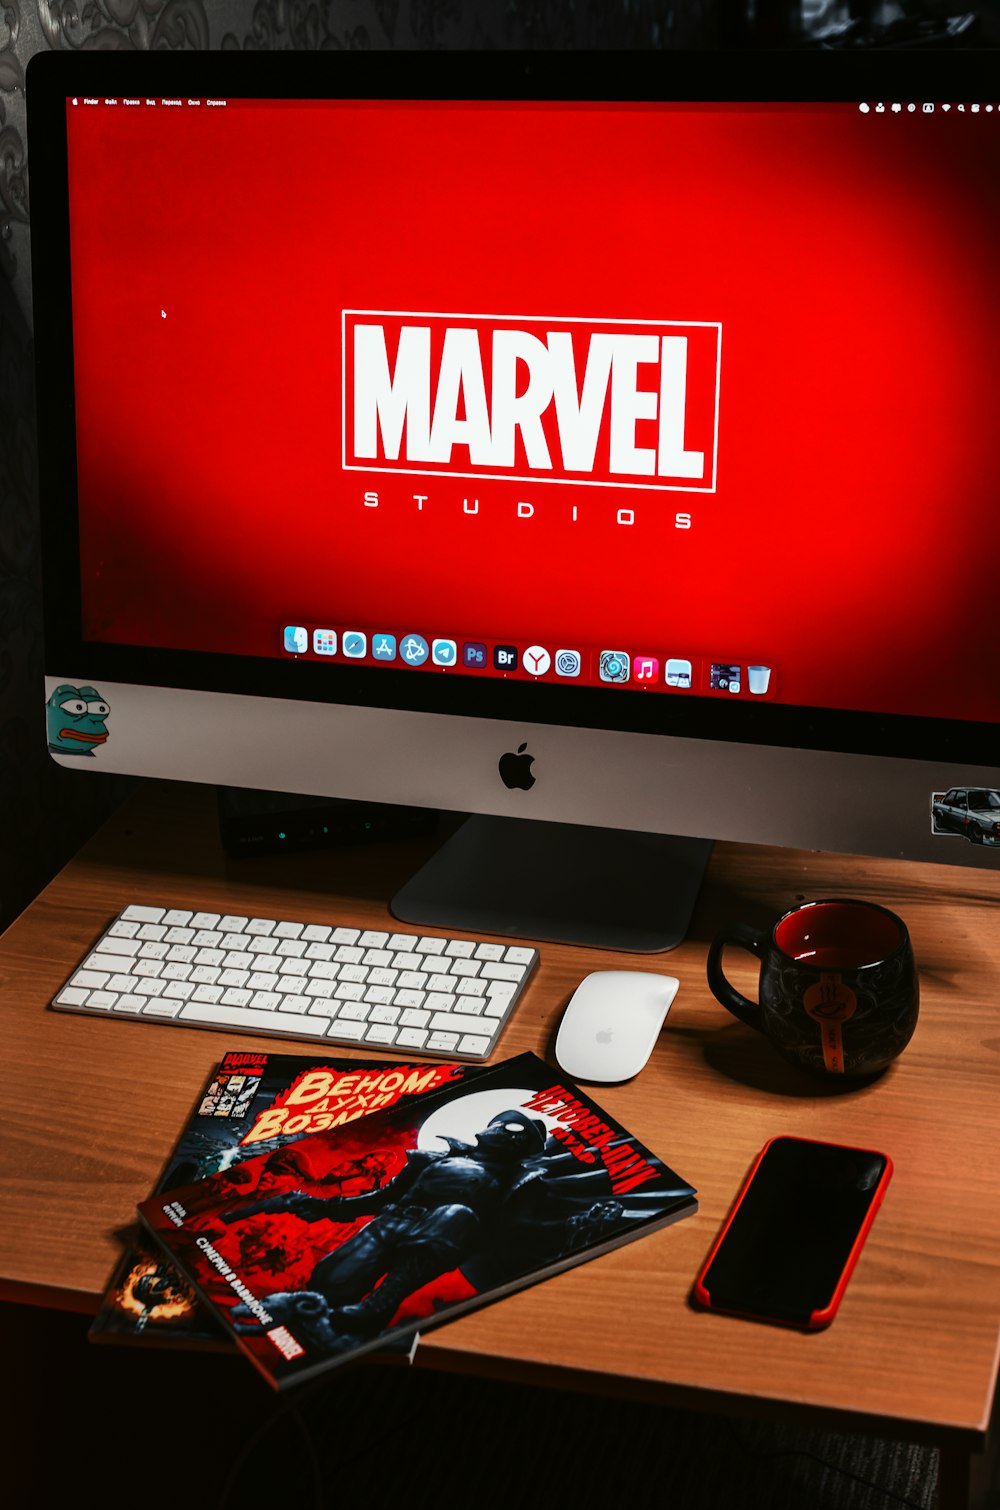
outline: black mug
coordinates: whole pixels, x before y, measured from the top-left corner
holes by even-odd
[[[710,948],[707,963],[708,984],[718,1001],[743,1022],[762,1032],[786,1058],[800,1067],[826,1075],[865,1078],[878,1074],[906,1047],[916,1026],[919,1002],[918,978],[908,931],[900,918],[887,909],[864,900],[832,899],[807,903],[787,911],[768,931],[737,923],[719,931]],[[727,980],[722,969],[722,953],[727,942],[747,949],[760,959],[759,1005],[742,996]]]

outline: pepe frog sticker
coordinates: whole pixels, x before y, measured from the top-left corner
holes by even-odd
[[[111,707],[92,686],[77,687],[69,684],[62,684],[53,691],[46,704],[48,748],[53,753],[93,757],[96,746],[103,744],[109,738],[106,722]]]

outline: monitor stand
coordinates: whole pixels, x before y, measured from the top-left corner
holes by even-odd
[[[711,848],[710,840],[490,816],[472,816],[393,897],[389,909],[398,920],[424,928],[502,935],[644,953],[673,949],[686,934]]]

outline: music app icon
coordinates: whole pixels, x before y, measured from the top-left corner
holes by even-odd
[[[654,681],[658,679],[660,664],[658,659],[647,656],[639,656],[634,658],[633,664],[636,681]]]

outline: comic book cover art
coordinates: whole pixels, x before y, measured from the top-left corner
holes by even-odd
[[[155,1197],[139,1206],[140,1218],[271,1385],[281,1388],[589,1259],[696,1210],[696,1191],[580,1090],[530,1052],[346,1126],[315,1134],[296,1147],[296,1169],[281,1170],[265,1189],[234,1190],[223,1174]],[[347,1188],[336,1172],[363,1164],[375,1178],[365,1190]]]
[[[216,1174],[222,1186],[245,1196],[261,1197],[298,1172],[297,1143],[316,1132],[342,1126],[404,1097],[418,1096],[479,1072],[479,1067],[441,1062],[426,1065],[312,1058],[285,1054],[236,1051],[225,1054],[196,1104],[156,1189],[158,1194]],[[157,1245],[150,1243],[140,1227],[132,1234],[88,1333],[92,1341],[232,1349],[233,1342]],[[380,1166],[346,1156],[340,1165],[330,1165],[327,1192],[354,1196],[368,1189],[380,1174]]]

